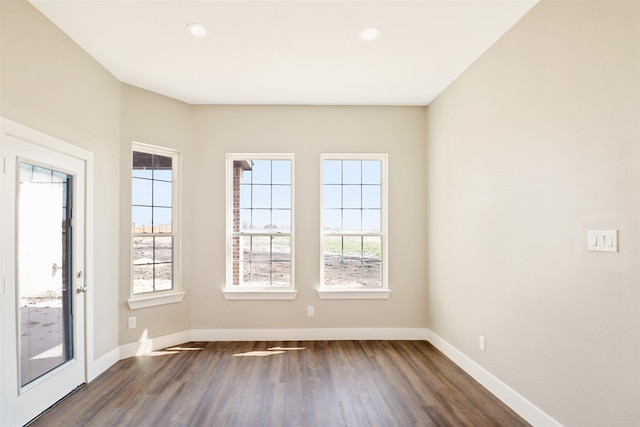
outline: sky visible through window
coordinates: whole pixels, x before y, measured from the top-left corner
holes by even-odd
[[[247,160],[251,169],[243,171],[240,180],[240,226],[243,231],[269,230],[274,231],[278,230],[291,231],[292,186],[291,168],[291,160]]]
[[[381,231],[381,162],[377,160],[323,160],[323,227],[325,231]]]
[[[379,160],[323,160],[323,226],[326,231],[336,230],[351,231],[380,231],[381,187],[381,165]],[[268,228],[290,230],[291,226],[290,214],[291,204],[291,165],[289,160],[254,160],[250,171],[243,171],[240,183],[241,226],[245,230],[256,230]],[[152,194],[155,207],[153,213],[150,208],[133,208],[132,221],[136,227],[151,227],[152,214],[154,225],[171,224],[171,183],[158,180],[171,181],[171,170],[153,170],[155,182],[136,180],[132,190],[133,205],[152,205],[151,200]],[[136,170],[133,177],[151,178],[152,170]]]
[[[151,232],[151,227],[171,226],[172,216],[172,185],[173,173],[170,157],[134,152],[134,163],[141,163],[138,165],[134,164],[132,175],[132,222],[134,227],[141,227]]]

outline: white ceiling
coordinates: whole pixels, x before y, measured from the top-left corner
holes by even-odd
[[[295,1],[191,0],[29,0],[34,6],[115,76],[123,82],[194,104],[363,105],[427,105],[528,11],[539,0],[299,0]],[[360,30],[371,26],[379,28],[383,34],[376,42],[363,42],[357,37]],[[209,33],[203,38],[194,38],[184,28],[194,22],[205,25]]]

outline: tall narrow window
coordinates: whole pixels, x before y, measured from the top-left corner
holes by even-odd
[[[176,202],[177,198],[176,173],[177,153],[169,150],[135,144],[132,156],[132,294],[136,295],[176,289],[176,255],[177,239]]]
[[[280,291],[293,290],[294,279],[293,248],[293,155],[228,155],[228,246],[227,291]]]
[[[386,274],[386,155],[324,155],[322,161],[322,281],[321,290],[360,291],[387,289]]]

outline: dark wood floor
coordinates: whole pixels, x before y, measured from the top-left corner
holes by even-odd
[[[38,418],[29,426],[230,426],[234,427],[281,426],[327,427],[348,426],[523,426],[529,425],[425,341],[303,341],[297,342],[193,342],[153,354],[122,360],[89,384],[81,387]],[[266,354],[260,352],[272,348],[287,348]]]

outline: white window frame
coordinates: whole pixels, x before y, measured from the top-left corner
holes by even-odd
[[[388,299],[391,292],[388,286],[388,198],[388,154],[322,154],[320,162],[321,177],[320,182],[320,192],[321,196],[320,213],[321,222],[320,227],[320,284],[317,290],[320,299]],[[381,162],[381,231],[371,233],[363,231],[357,233],[341,232],[328,232],[324,230],[324,189],[323,164],[325,160],[373,160]],[[324,263],[323,242],[326,235],[335,235],[380,236],[382,241],[381,254],[381,287],[374,288],[363,286],[324,286]]]
[[[171,233],[163,234],[173,236],[172,251],[172,289],[138,294],[134,294],[133,285],[133,252],[130,256],[130,295],[127,301],[130,309],[137,309],[179,302],[183,301],[185,293],[182,289],[181,274],[180,201],[180,156],[177,150],[146,144],[134,141],[129,159],[130,183],[133,182],[133,152],[140,152],[164,156],[172,158],[172,220]],[[134,233],[130,231],[131,238],[130,247],[132,251]],[[132,197],[129,211],[131,216]]]
[[[295,167],[294,154],[288,153],[228,153],[226,157],[226,282],[223,292],[225,299],[230,300],[294,300],[297,294],[295,287]],[[264,233],[264,235],[276,235],[280,234],[290,236],[291,246],[290,251],[291,279],[290,286],[273,288],[269,287],[233,285],[233,237],[251,235],[262,235],[262,233],[253,233],[237,232],[233,230],[233,161],[245,161],[247,160],[289,160],[291,164],[291,228],[289,232],[283,233]]]

